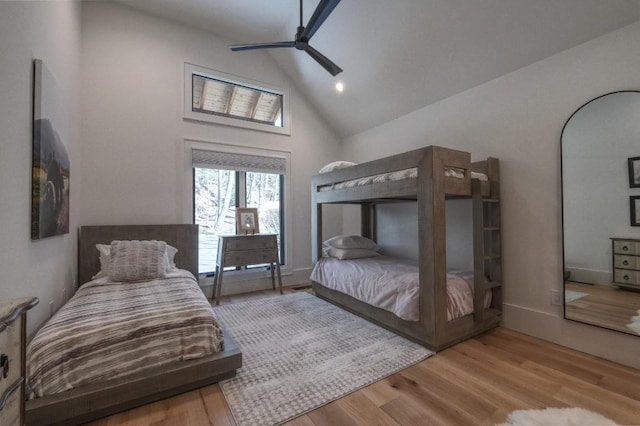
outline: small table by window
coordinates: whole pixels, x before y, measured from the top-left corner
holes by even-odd
[[[275,285],[274,268],[277,272],[280,294],[282,294],[282,286],[280,264],[276,234],[257,234],[255,235],[236,235],[220,236],[219,241],[215,272],[214,285],[214,298],[217,306],[219,303],[224,271],[225,267],[254,265],[259,264],[269,264],[273,289],[275,290]]]

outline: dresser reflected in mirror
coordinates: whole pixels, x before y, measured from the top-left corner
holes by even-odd
[[[640,336],[640,91],[620,91],[595,98],[578,109],[567,121],[563,129],[561,138],[564,271],[564,318]]]

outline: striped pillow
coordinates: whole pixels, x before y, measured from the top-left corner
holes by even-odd
[[[109,276],[112,281],[119,282],[126,282],[148,280],[166,277],[166,242],[153,240],[149,241],[140,241],[136,240],[124,241],[116,240],[111,242],[110,247],[110,267]]]

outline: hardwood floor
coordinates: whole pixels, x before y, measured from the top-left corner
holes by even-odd
[[[519,409],[557,407],[581,407],[597,412],[621,424],[640,424],[640,371],[534,338],[503,328],[498,328],[445,350],[411,367],[286,423],[291,426],[338,425],[493,425],[504,421],[511,411]],[[236,425],[218,385],[206,387],[93,422],[92,426],[133,426],[150,425],[157,426]],[[223,298],[221,303],[229,303],[274,294],[266,291],[247,295]]]
[[[639,334],[625,326],[632,322],[632,317],[637,316],[640,309],[640,292],[607,286],[587,284],[565,281],[566,289],[586,293],[587,295],[566,304],[566,312],[567,318],[635,335]]]

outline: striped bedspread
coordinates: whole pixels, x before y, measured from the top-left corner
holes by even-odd
[[[47,323],[36,335],[27,348],[27,397],[31,399],[70,390],[86,384],[101,382],[170,363],[197,358],[218,352],[222,349],[223,337],[208,301],[203,294],[192,274],[184,270],[175,270],[168,273],[166,278],[151,281],[118,283],[109,282],[107,278],[101,278],[83,285],[77,292]]]

